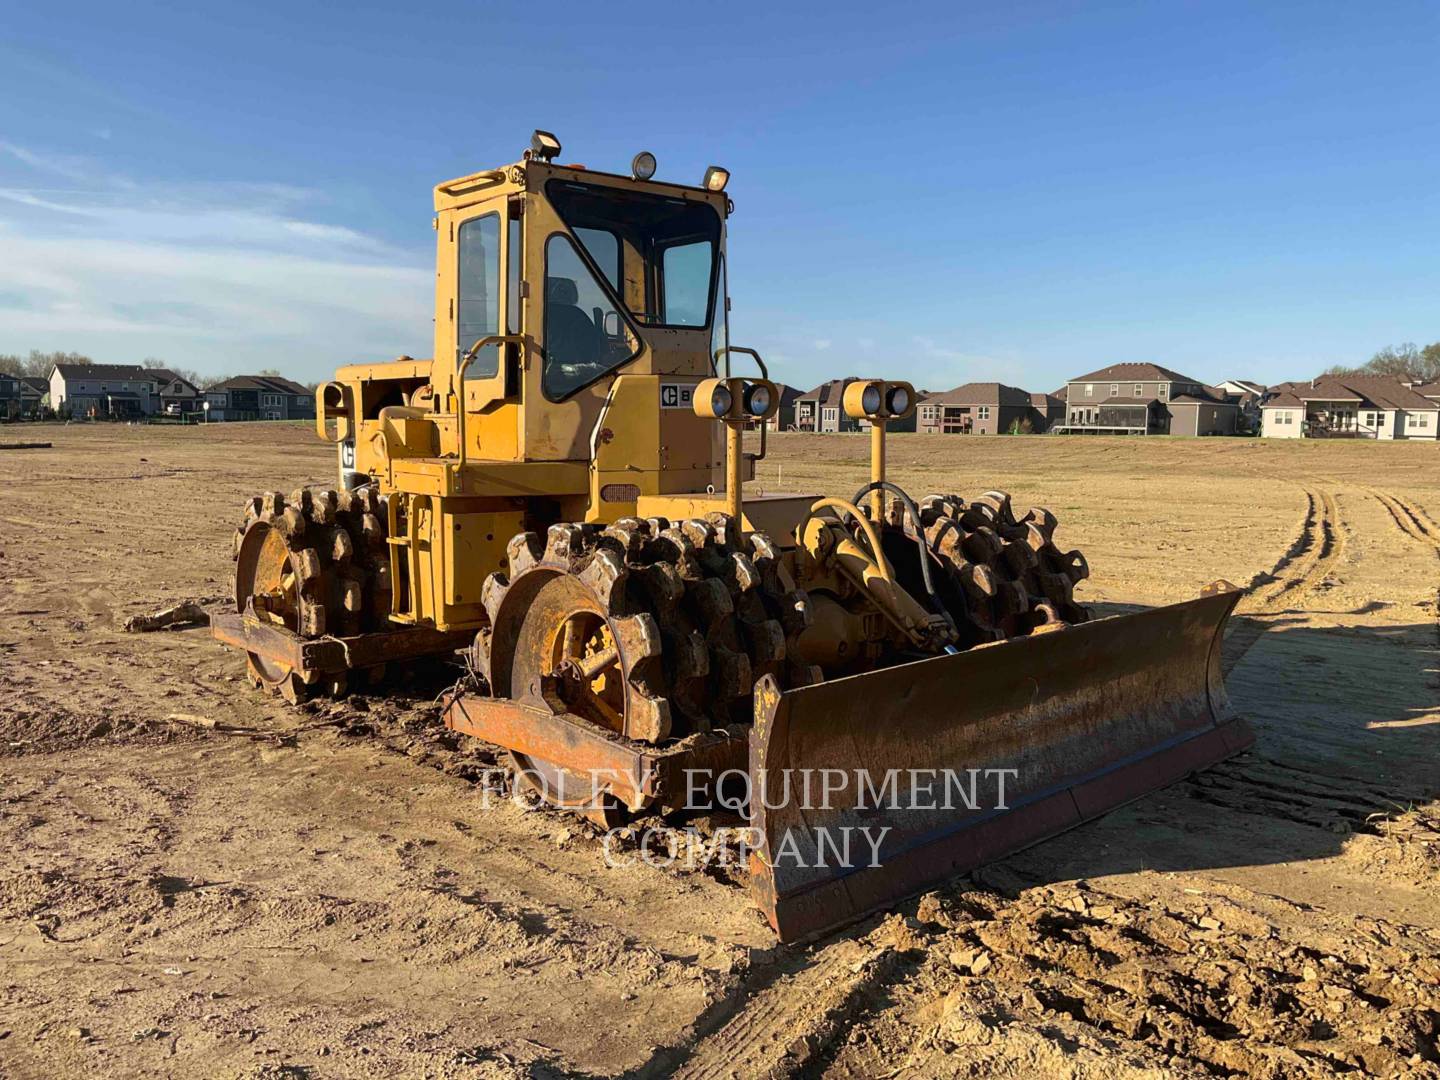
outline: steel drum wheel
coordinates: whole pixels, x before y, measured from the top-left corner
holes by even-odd
[[[245,505],[245,517],[235,534],[235,600],[237,613],[255,616],[307,639],[330,633],[343,636],[386,629],[392,597],[385,537],[385,501],[371,488],[342,492],[301,489],[286,498],[277,492],[252,497]],[[345,671],[324,676],[293,671],[284,663],[247,652],[247,674],[251,683],[280,693],[293,704],[316,691],[342,697],[349,687]],[[373,685],[384,676],[383,663],[363,673]]]
[[[258,617],[297,633],[301,622],[300,571],[286,542],[269,522],[257,520],[246,529],[237,554],[235,599],[237,611],[242,614],[251,608]],[[252,684],[278,692],[292,702],[298,701],[304,691],[304,681],[284,663],[247,651],[247,672]]]
[[[772,673],[786,686],[819,680],[819,670],[786,658],[788,639],[808,621],[808,602],[784,569],[773,545],[759,533],[741,539],[724,515],[672,524],[668,520],[626,518],[606,527],[568,523],[551,526],[546,534],[521,533],[507,546],[507,572],[489,576],[482,597],[490,625],[477,637],[477,665],[496,695],[533,701],[544,694],[550,705],[633,742],[654,745],[690,734],[750,721],[755,680]],[[606,825],[627,812],[603,792],[603,778],[592,778],[574,763],[542,762],[511,750],[519,784],[554,806],[577,810]]]

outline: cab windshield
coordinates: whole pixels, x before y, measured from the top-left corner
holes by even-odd
[[[705,330],[712,321],[721,220],[711,207],[702,202],[565,180],[551,180],[545,188],[549,200],[630,316],[641,326]]]

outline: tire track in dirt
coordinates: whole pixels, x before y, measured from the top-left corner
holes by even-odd
[[[1300,521],[1296,537],[1270,570],[1257,574],[1250,582],[1244,610],[1237,613],[1240,619],[1224,641],[1222,665],[1227,676],[1271,624],[1265,617],[1293,610],[1302,599],[1325,583],[1345,549],[1346,531],[1335,492],[1316,486],[1305,486],[1306,507]]]
[[[1394,523],[1405,535],[1436,550],[1440,556],[1440,527],[1418,507],[1397,495],[1371,488],[1372,493],[1386,510]]]
[[[1277,579],[1252,591],[1258,606],[1253,610],[1269,613],[1285,610],[1325,582],[1345,548],[1345,531],[1334,492],[1321,488],[1307,487],[1305,491],[1308,503],[1300,535],[1266,577]]]
[[[655,1061],[667,1075],[683,1080],[719,1080],[734,1077],[787,1077],[807,1072],[834,1042],[861,1006],[866,993],[890,982],[900,953],[889,947],[844,937],[822,947],[806,966],[780,977],[754,993],[726,1024],[694,1044],[683,1063]]]

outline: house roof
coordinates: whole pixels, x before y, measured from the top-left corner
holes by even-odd
[[[1238,400],[1229,400],[1224,396],[1218,396],[1210,394],[1203,394],[1199,395],[1187,393],[1173,396],[1170,400],[1170,404],[1192,405],[1212,405],[1234,407],[1238,407]]]
[[[802,396],[802,392],[798,388],[782,383],[775,383],[778,394],[780,407],[789,407]]]
[[[137,365],[59,363],[52,370],[58,370],[62,378],[68,380],[74,378],[94,378],[120,380],[150,379],[168,382],[178,377],[174,372],[161,368],[147,368]]]
[[[1062,402],[1066,402],[1068,399],[1068,384],[1067,384],[1052,392],[1050,396],[1055,398]]]
[[[1032,407],[1041,411],[1045,411],[1051,408],[1061,408],[1065,407],[1065,401],[1057,395],[1040,392],[1029,394]]]
[[[1235,379],[1229,379],[1224,381],[1237,386],[1241,387],[1246,391],[1253,394],[1262,394],[1266,389],[1264,385],[1249,380]]]
[[[1288,382],[1272,388],[1272,395],[1262,404],[1263,408],[1294,407],[1310,401],[1337,401],[1354,402],[1361,408],[1415,411],[1440,411],[1440,400],[1435,400],[1392,377],[1368,375],[1345,375],[1341,376],[1321,376],[1309,382]]]
[[[961,385],[947,391],[932,394],[922,399],[925,405],[978,405],[1024,407],[1031,405],[1031,396],[1027,391],[996,382],[974,382]]]
[[[22,376],[19,380],[21,384],[27,386],[36,392],[42,394],[48,393],[49,387],[48,381],[44,377],[36,376]]]
[[[1129,397],[1122,395],[1117,395],[1098,402],[1097,407],[1110,406],[1148,406],[1155,403],[1160,399],[1155,397],[1141,398]]]
[[[1071,378],[1068,383],[1097,382],[1110,380],[1117,381],[1174,381],[1190,383],[1200,383],[1197,379],[1179,373],[1159,365],[1148,363],[1124,363],[1114,364],[1087,374]]]
[[[1414,384],[1411,388],[1416,392],[1430,399],[1440,399],[1440,380],[1422,384]]]
[[[830,380],[800,396],[796,400],[817,400],[821,407],[841,407],[844,390],[850,383],[857,381],[857,377],[845,377],[847,378]]]
[[[206,388],[206,392],[212,392],[234,390],[251,390],[307,396],[311,392],[300,384],[286,378],[274,376],[255,376],[243,375],[230,378]]]
[[[1206,386],[1198,393],[1185,393],[1173,395],[1169,401],[1173,404],[1202,404],[1238,406],[1241,395],[1230,394],[1217,387]]]

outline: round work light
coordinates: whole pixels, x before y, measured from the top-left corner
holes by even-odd
[[[653,154],[647,151],[641,151],[635,155],[632,161],[632,178],[646,182],[654,176],[657,165],[656,159]]]

